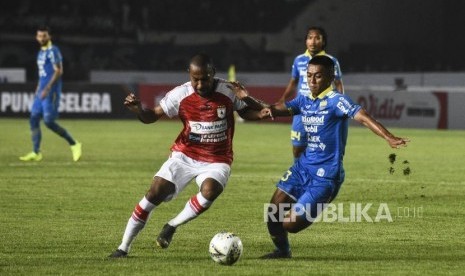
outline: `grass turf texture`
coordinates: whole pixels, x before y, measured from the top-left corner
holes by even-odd
[[[0,209],[0,275],[46,274],[185,275],[268,275],[349,274],[461,274],[465,269],[465,200],[464,131],[392,129],[395,134],[412,138],[409,147],[394,151],[383,141],[364,128],[351,127],[345,157],[346,180],[334,203],[343,203],[347,212],[349,203],[374,204],[369,213],[373,218],[380,203],[387,203],[394,222],[319,223],[290,237],[294,257],[289,260],[258,260],[259,256],[273,249],[263,218],[264,203],[268,202],[275,188],[275,184],[292,162],[288,124],[238,124],[234,143],[235,157],[231,178],[225,191],[208,211],[197,219],[179,228],[168,250],[155,249],[155,239],[164,224],[182,209],[189,197],[198,191],[193,183],[175,200],[158,207],[134,243],[129,259],[111,260],[106,257],[119,245],[127,221],[134,207],[148,188],[152,176],[166,159],[171,145],[182,126],[177,122],[162,121],[152,125],[143,125],[137,121],[61,120],[61,124],[83,143],[83,156],[81,162],[73,163],[68,145],[63,140],[43,127],[43,161],[36,163],[19,162],[18,157],[31,149],[27,119],[0,119]],[[219,266],[208,257],[208,244],[213,235],[222,230],[232,231],[242,239],[245,251],[240,261],[231,267]],[[402,160],[408,160],[412,173],[407,176],[402,174]],[[393,152],[397,153],[397,162],[391,165],[387,156]],[[391,166],[397,169],[393,174],[388,173]],[[412,214],[420,209],[422,214]]]

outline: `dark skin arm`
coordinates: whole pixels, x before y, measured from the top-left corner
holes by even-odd
[[[146,109],[141,106],[141,103],[139,99],[132,93],[131,93],[126,96],[124,104],[126,107],[137,115],[140,121],[146,124],[153,123],[165,115],[164,111],[163,110],[160,105],[155,106],[153,109]]]
[[[270,110],[269,105],[261,101],[256,99],[249,95],[249,94],[243,85],[238,82],[231,82],[228,87],[234,91],[237,98],[243,101],[247,104],[246,108],[237,111],[240,117],[246,120],[260,120],[266,118],[272,118]]]
[[[270,107],[271,112],[272,116],[277,117],[291,116],[293,115],[291,111],[287,108],[284,102],[279,102],[271,106]]]
[[[400,148],[401,146],[405,146],[411,141],[407,138],[396,137],[385,128],[382,124],[377,121],[372,117],[362,108],[354,117],[355,120],[364,125],[368,128],[374,133],[387,141],[391,148]]]
[[[363,109],[362,109],[355,115],[354,119],[368,128],[374,133],[387,141],[391,148],[399,148],[402,146],[406,146],[408,142],[410,142],[409,138],[404,138],[398,137],[389,132],[382,124],[377,121]],[[292,114],[290,110],[286,107],[284,103],[278,103],[270,107],[272,115],[275,116],[291,116]]]
[[[249,108],[251,107],[247,107],[243,109],[237,111],[240,117],[246,120],[259,120],[267,118],[271,118],[270,113],[271,115],[269,108],[263,108],[263,109],[259,111]]]

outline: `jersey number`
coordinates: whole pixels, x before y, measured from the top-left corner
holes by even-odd
[[[288,180],[288,179],[292,174],[293,173],[289,170],[288,170],[285,175],[281,178],[281,181],[285,181],[284,182]]]

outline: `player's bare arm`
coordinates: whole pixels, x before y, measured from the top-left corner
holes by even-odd
[[[252,121],[255,120],[260,120],[269,118],[273,119],[270,108],[262,108],[264,109],[258,111],[250,108],[251,107],[247,107],[245,108],[237,111],[240,117],[246,120]]]
[[[402,146],[407,146],[407,143],[411,141],[407,138],[396,137],[385,128],[382,124],[377,121],[372,117],[363,109],[362,109],[355,115],[354,119],[368,128],[373,132],[387,141],[391,148],[399,148]]]
[[[293,114],[291,110],[286,106],[284,102],[280,102],[270,106],[270,108],[272,116],[277,117],[292,116]]]
[[[55,83],[63,74],[63,67],[62,63],[58,63],[53,65],[54,71],[53,75],[49,82],[43,89],[41,92],[41,99],[43,99],[47,97],[51,89],[51,88]]]
[[[125,99],[124,104],[128,109],[137,114],[138,117],[140,121],[146,124],[153,123],[157,121],[159,119],[164,115],[164,112],[162,108],[158,105],[152,109],[147,109],[142,107],[140,100],[132,93],[131,93],[127,95]]]
[[[234,82],[230,82],[229,88],[235,92],[235,97],[243,101],[247,104],[247,108],[237,111],[240,117],[246,120],[259,120],[269,118],[273,119],[271,112],[269,108],[269,104],[265,103],[250,96],[248,92],[244,86],[235,80]]]

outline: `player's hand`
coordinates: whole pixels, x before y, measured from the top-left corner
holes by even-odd
[[[133,112],[138,113],[142,110],[140,100],[132,93],[131,93],[127,95],[125,99],[124,104],[127,108]]]
[[[248,92],[242,84],[237,81],[232,81],[231,83],[226,86],[229,88],[233,91],[238,99],[242,99],[248,96],[249,95]]]
[[[40,95],[40,99],[42,99],[42,100],[46,98],[48,96],[50,89],[50,88],[51,87],[45,86],[41,92]]]
[[[270,108],[264,108],[260,111],[259,115],[260,119],[264,119],[269,118],[273,120],[274,120],[274,118],[272,114],[272,112]]]
[[[406,138],[397,137],[393,137],[388,139],[388,142],[391,147],[391,148],[395,148],[397,149],[401,147],[406,147],[408,142],[410,142],[410,139]]]

